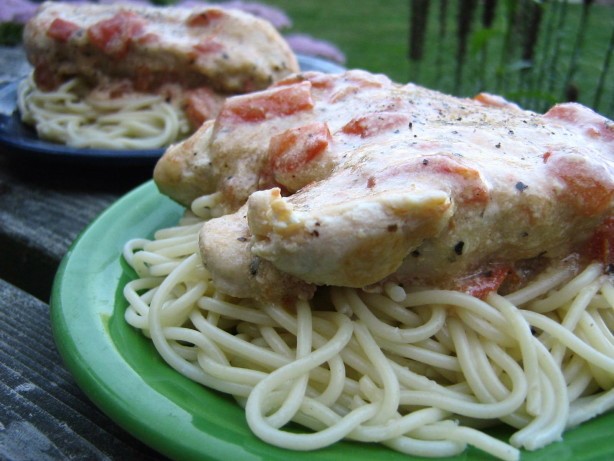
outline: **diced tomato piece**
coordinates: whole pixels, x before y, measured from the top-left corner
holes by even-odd
[[[224,45],[218,41],[213,37],[208,37],[192,47],[195,52],[192,57],[196,58],[200,55],[220,52],[224,49]]]
[[[330,103],[337,103],[341,102],[345,99],[365,90],[370,89],[378,89],[391,84],[389,78],[381,74],[370,75],[360,71],[348,72],[341,78],[337,80],[329,98]]]
[[[583,158],[570,155],[552,155],[546,164],[550,172],[564,182],[566,187],[561,193],[562,198],[570,203],[581,216],[595,216],[604,212],[610,204],[614,196],[614,184],[600,167],[589,163]]]
[[[276,87],[293,85],[301,83],[309,80],[304,73],[296,73],[289,76],[283,78],[271,84],[269,88],[274,88]]]
[[[151,32],[141,35],[136,41],[141,45],[150,45],[160,43],[161,39],[159,35]]]
[[[451,176],[458,185],[458,191],[457,200],[467,204],[485,205],[489,200],[489,194],[484,182],[478,170],[466,166],[446,156],[432,156],[424,158],[421,164],[424,169],[447,176]]]
[[[261,122],[271,118],[289,116],[304,111],[313,109],[314,105],[311,95],[311,85],[308,81],[292,85],[272,88],[258,93],[237,96],[227,99],[217,119],[218,126],[227,123],[250,123]]]
[[[130,81],[124,80],[118,80],[106,87],[108,94],[109,98],[119,98],[123,97],[128,94],[132,93],[134,90],[134,88]]]
[[[37,63],[35,67],[33,76],[37,86],[42,89],[48,91],[55,89],[62,83],[59,77],[56,73],[51,70],[51,66],[46,61],[42,61]]]
[[[495,265],[487,270],[486,270],[457,281],[457,286],[459,290],[480,299],[484,299],[489,293],[497,291],[504,281],[510,271],[509,266],[499,265]]]
[[[210,8],[203,11],[199,11],[194,13],[190,15],[186,21],[186,24],[190,27],[205,27],[210,25],[214,22],[224,17],[226,14],[223,9],[215,8]]]
[[[206,27],[218,22],[222,18],[226,16],[226,14],[223,10],[216,8],[212,8],[207,10],[194,13],[187,19],[187,25],[190,27]],[[220,52],[224,49],[224,45],[215,39],[216,29],[211,30],[209,35],[203,38],[200,42],[193,46],[193,51],[190,57],[193,59],[197,59],[200,55]]]
[[[505,108],[509,108],[520,109],[517,105],[507,100],[501,96],[488,93],[480,93],[474,97],[474,100],[484,105],[494,107]]]
[[[273,83],[272,87],[279,86],[284,86],[298,83],[308,81],[311,83],[312,88],[323,89],[331,89],[340,79],[339,75],[310,71],[293,74],[278,81]]]
[[[195,89],[188,91],[186,99],[186,114],[193,127],[200,127],[205,121],[215,117],[219,109],[221,100],[211,89],[204,87]]]
[[[581,128],[588,137],[595,138],[601,138],[607,142],[614,143],[614,124],[604,117],[590,109],[578,103],[563,103],[554,106],[543,116],[567,122],[577,128]]]
[[[269,156],[270,170],[274,173],[285,173],[298,172],[313,160],[325,151],[332,140],[330,132],[326,123],[320,122],[289,129],[271,138],[268,151]]]
[[[549,111],[544,114],[545,117],[563,120],[568,122],[577,123],[579,113],[577,108],[575,104],[559,104],[552,107]]]
[[[333,87],[335,82],[334,83],[335,76],[332,74],[318,73],[312,72],[307,74],[307,78],[311,83],[313,88],[324,89],[328,89]]]
[[[51,23],[47,32],[47,36],[58,41],[63,43],[67,42],[73,33],[74,33],[81,28],[78,25],[72,22],[64,20],[60,18],[55,18]]]
[[[350,84],[351,87],[368,88],[381,88],[391,83],[391,80],[386,76],[382,74],[370,74],[365,72],[359,71],[354,72],[346,73],[344,77],[344,81]]]
[[[297,84],[305,81],[306,80],[303,76],[303,75],[299,73],[300,74],[294,74],[288,77],[286,77],[273,83],[270,87],[271,88],[283,86],[285,86]]]
[[[121,11],[111,18],[100,21],[89,28],[87,32],[87,36],[93,45],[105,53],[120,58],[125,56],[129,49],[131,42],[138,38],[143,33],[146,24],[145,20],[134,13],[127,11]]]
[[[606,267],[614,267],[614,216],[610,216],[599,226],[587,244],[587,252],[588,256],[591,260],[604,263]]]
[[[398,127],[405,126],[409,123],[410,119],[408,115],[396,112],[377,112],[355,118],[342,127],[341,131],[347,134],[358,135],[362,138],[371,137]]]
[[[417,178],[421,176],[427,181],[431,181],[434,177],[439,176],[454,189],[455,200],[460,203],[482,207],[490,201],[490,195],[487,185],[481,176],[478,170],[468,167],[449,155],[441,154],[431,154],[407,163],[386,170],[381,173],[379,180],[397,178],[397,180],[405,181],[409,178]],[[430,153],[436,144],[427,142],[420,145],[415,145],[416,149],[424,148]]]

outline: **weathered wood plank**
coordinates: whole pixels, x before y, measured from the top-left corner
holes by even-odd
[[[14,155],[3,155],[0,149],[0,247],[2,254],[0,261],[0,277],[45,301],[49,299],[51,284],[59,263],[70,245],[83,229],[101,212],[129,190],[151,178],[151,166],[126,168],[94,166],[85,164],[72,164],[65,162],[51,162],[27,158],[19,159]]]
[[[124,431],[95,407],[78,387],[65,367],[54,345],[49,320],[48,305],[0,279],[0,459],[23,460],[76,459],[101,460],[116,459],[149,460],[164,458]]]

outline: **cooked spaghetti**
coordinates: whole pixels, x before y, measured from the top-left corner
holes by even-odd
[[[18,90],[18,108],[23,121],[35,127],[40,138],[65,144],[72,147],[115,149],[153,149],[166,146],[186,136],[192,131],[186,116],[177,103],[166,101],[163,95],[131,92],[117,97],[112,97],[100,91],[91,92],[80,79],[76,78],[67,81],[54,90],[46,91],[38,89],[31,75],[20,83]]]
[[[138,275],[123,290],[129,304],[124,319],[151,339],[162,357],[181,374],[212,389],[231,394],[245,407],[248,425],[260,439],[277,446],[295,450],[315,450],[345,439],[378,443],[414,456],[440,457],[461,453],[469,444],[504,460],[519,459],[520,448],[535,450],[560,439],[564,431],[614,407],[614,335],[614,284],[598,262],[581,268],[570,262],[552,269],[519,291],[504,296],[492,293],[484,301],[460,292],[425,288],[407,290],[389,283],[380,294],[340,287],[322,288],[311,302],[297,301],[294,311],[248,299],[238,300],[218,292],[200,258],[197,236],[203,222],[215,214],[215,195],[198,199],[176,227],[158,230],[152,240],[138,239],[126,243],[123,256]],[[508,443],[493,437],[482,429],[502,423],[516,428]],[[300,433],[283,429],[292,420],[309,429]]]

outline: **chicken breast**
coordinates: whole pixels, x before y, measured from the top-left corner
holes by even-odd
[[[483,94],[472,100],[448,96],[411,84],[402,86],[359,70],[338,75],[304,74],[286,79],[265,92],[228,99],[218,117],[185,143],[170,150],[156,167],[158,184],[163,191],[185,203],[198,194],[218,192],[221,212],[230,213],[205,223],[200,235],[201,255],[217,284],[233,296],[278,300],[311,296],[310,286],[331,285],[374,288],[387,282],[463,289],[478,296],[498,287],[509,274],[544,261],[558,261],[584,245],[595,235],[607,235],[614,215],[614,124],[580,104],[559,104],[544,115],[522,110],[500,98]],[[174,162],[176,183],[159,181]]]
[[[296,58],[285,41],[271,24],[241,11],[202,6],[193,8],[128,5],[111,5],[46,2],[41,5],[35,17],[27,23],[24,33],[24,45],[28,58],[33,65],[36,84],[43,89],[52,89],[71,77],[79,76],[95,86],[114,80],[128,79],[137,91],[151,92],[168,83],[179,84],[183,89],[206,88],[219,94],[235,94],[261,89],[299,69]],[[202,99],[207,95],[201,92],[198,96]]]
[[[198,196],[219,191],[224,212],[231,212],[243,205],[253,191],[274,186],[282,187],[285,195],[295,192],[311,182],[328,176],[346,153],[363,144],[387,136],[389,131],[408,127],[412,108],[409,101],[396,94],[401,87],[382,75],[374,75],[357,69],[336,75],[309,71],[289,77],[275,84],[267,90],[232,98],[225,103],[216,121],[205,124],[194,136],[169,148],[157,164],[154,173],[154,178],[160,190],[187,207]],[[355,114],[364,114],[363,119]]]

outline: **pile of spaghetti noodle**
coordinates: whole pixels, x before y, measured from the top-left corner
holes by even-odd
[[[163,358],[180,373],[208,387],[234,396],[245,409],[250,430],[267,443],[294,450],[315,450],[344,439],[380,443],[395,450],[417,456],[437,457],[458,454],[470,444],[503,460],[519,459],[520,448],[534,450],[561,439],[564,431],[614,407],[614,285],[599,263],[578,270],[568,264],[551,270],[524,288],[505,296],[492,293],[483,301],[459,292],[431,289],[405,289],[390,284],[380,293],[337,287],[321,289],[311,302],[297,302],[294,311],[256,301],[232,299],[217,291],[199,256],[198,235],[204,219],[210,219],[214,196],[197,199],[176,227],[158,230],[152,240],[138,239],[126,243],[123,256],[139,276],[125,286],[124,294],[130,304],[125,314],[126,321],[150,338]],[[508,443],[491,436],[482,429],[503,423],[516,429]],[[291,420],[309,429],[302,432],[283,430]]]
[[[189,134],[192,130],[184,113],[177,104],[167,100],[162,95],[131,92],[122,96],[112,97],[100,92],[93,92],[78,78],[72,78],[51,92],[38,89],[31,75],[20,82],[17,94],[17,104],[22,121],[33,126],[40,138],[61,143],[73,147],[80,147],[114,149],[153,149],[167,146]]]

